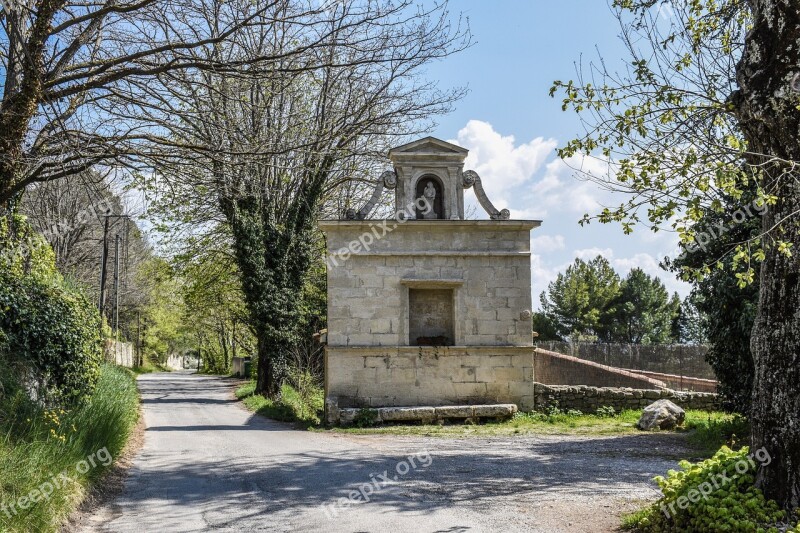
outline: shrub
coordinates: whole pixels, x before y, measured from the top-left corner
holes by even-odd
[[[713,457],[697,464],[681,461],[679,471],[670,470],[665,478],[660,476],[654,478],[665,496],[651,506],[628,517],[623,526],[640,531],[655,533],[677,531],[691,531],[699,533],[709,533],[725,531],[736,532],[778,531],[779,524],[785,532],[789,518],[776,502],[768,500],[753,486],[756,463],[748,453],[748,447],[735,452],[724,445]]]
[[[57,271],[52,250],[42,236],[33,231],[22,216],[0,216],[0,371],[0,399],[27,396],[42,403],[69,405],[86,397],[92,390],[97,380],[102,354],[100,342],[100,319],[94,305],[76,288],[67,283]]]
[[[362,428],[370,427],[376,425],[378,418],[378,413],[376,410],[368,408],[361,408],[356,414],[353,419],[353,424],[355,427]]]
[[[613,406],[600,406],[596,411],[597,416],[604,418],[608,418],[615,417],[617,414]]]
[[[102,358],[99,315],[93,305],[79,292],[66,286],[62,281],[55,278],[50,281],[30,276],[17,276],[7,271],[0,271],[0,355],[9,371],[16,376],[18,386],[28,388],[36,399],[51,403],[72,404],[84,398],[93,390],[96,383]]]

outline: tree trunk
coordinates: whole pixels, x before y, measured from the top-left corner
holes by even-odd
[[[731,99],[751,153],[764,155],[750,155],[749,162],[764,168],[761,186],[779,198],[777,204],[770,206],[762,221],[765,232],[780,222],[780,228],[767,238],[766,258],[761,266],[759,308],[751,339],[755,370],[752,413],[752,451],[764,448],[771,458],[771,463],[759,467],[756,482],[768,498],[775,499],[787,510],[800,507],[800,310],[800,263],[796,255],[800,252],[800,225],[797,214],[800,207],[799,173],[788,162],[800,162],[800,56],[798,49],[800,37],[800,15],[793,0],[750,0],[754,25],[747,37],[745,51],[737,69],[738,92]],[[792,256],[788,257],[777,250],[775,239],[792,243]],[[782,161],[770,160],[770,155]]]

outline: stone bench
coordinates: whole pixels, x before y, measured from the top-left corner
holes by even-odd
[[[369,409],[374,418],[374,423],[393,422],[417,422],[430,423],[443,422],[447,420],[476,421],[480,419],[508,419],[518,411],[517,404],[490,404],[488,405],[472,405],[400,407],[360,408],[344,408],[338,409],[338,423],[342,425],[351,425],[359,414],[365,409]]]

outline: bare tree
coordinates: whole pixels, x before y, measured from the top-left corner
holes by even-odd
[[[460,24],[453,25],[445,5],[422,10],[410,2],[347,1],[337,2],[333,10],[301,16],[289,5],[276,6],[266,17],[275,23],[255,25],[224,46],[195,50],[207,54],[201,61],[242,65],[237,71],[216,72],[205,70],[162,73],[156,80],[130,90],[132,94],[147,94],[147,98],[123,102],[127,119],[139,118],[163,126],[163,136],[151,139],[156,182],[175,219],[189,220],[208,229],[223,221],[230,229],[231,243],[241,275],[250,325],[259,341],[258,391],[274,396],[278,394],[296,338],[302,288],[309,266],[318,254],[313,234],[320,211],[339,187],[374,174],[388,147],[407,135],[427,130],[432,116],[445,112],[462,93],[460,89],[443,91],[419,76],[424,65],[449,55],[469,45],[469,34]],[[281,57],[275,62],[252,67],[251,57]]]
[[[155,76],[188,71],[238,72],[246,61],[252,67],[273,68],[282,61],[285,51],[272,48],[262,50],[263,54],[225,58],[210,52],[234,40],[241,31],[279,22],[303,25],[308,14],[323,12],[310,1],[305,9],[288,9],[291,0],[268,0],[257,2],[238,0],[10,0],[0,14],[0,76],[4,81],[0,98],[0,207],[7,208],[11,200],[32,183],[57,179],[85,171],[99,164],[123,164],[136,167],[138,149],[151,132],[140,122],[134,124],[107,114],[113,97],[121,95],[136,98],[128,91]],[[330,31],[320,31],[308,36],[297,49],[311,48],[330,40]],[[270,19],[270,15],[287,17],[280,21]],[[306,68],[299,63],[293,68]]]

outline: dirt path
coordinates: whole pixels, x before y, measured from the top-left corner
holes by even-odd
[[[619,515],[659,495],[650,478],[676,466],[677,456],[688,453],[675,435],[634,435],[612,438],[549,436],[467,439],[349,435],[292,430],[289,426],[251,415],[230,397],[230,383],[218,378],[172,373],[144,375],[139,379],[147,428],[144,447],[135,459],[122,494],[86,520],[83,530],[108,532],[195,531],[459,532],[508,531],[545,532],[612,532],[619,523]]]

